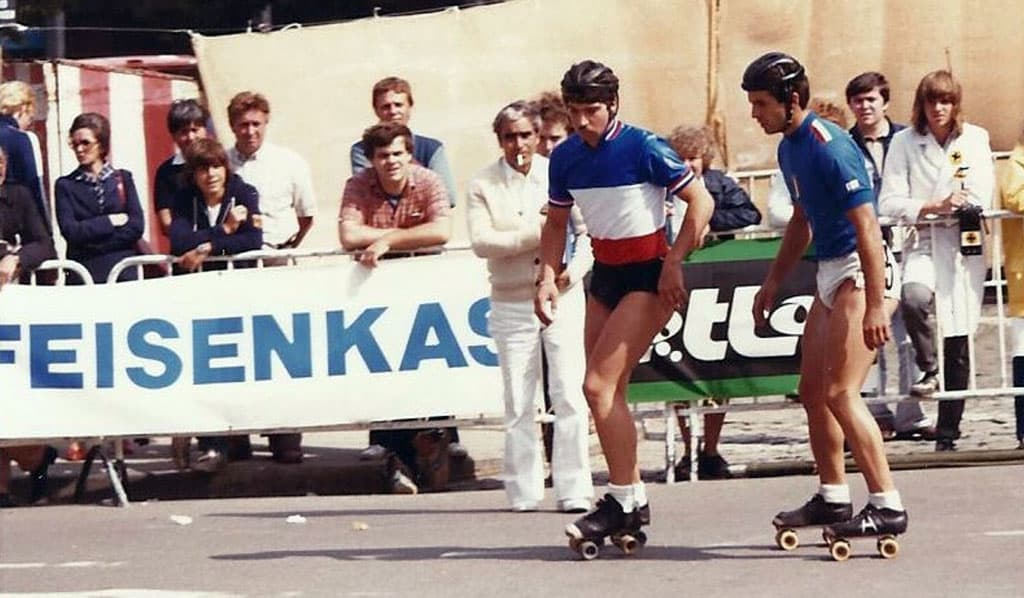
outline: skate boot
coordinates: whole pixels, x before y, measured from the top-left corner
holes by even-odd
[[[829,546],[829,552],[835,561],[845,561],[852,553],[850,538],[872,537],[876,539],[876,547],[880,556],[887,559],[895,558],[900,550],[896,537],[906,531],[908,524],[907,512],[877,507],[869,503],[863,510],[850,520],[828,525],[823,529],[823,535]]]
[[[650,525],[651,521],[651,515],[649,503],[642,506],[637,506],[636,510],[639,521],[639,526],[645,526]]]
[[[606,494],[603,498],[599,499],[594,510],[566,526],[565,532],[569,539],[569,547],[585,560],[592,560],[598,557],[605,538],[610,538],[612,543],[626,555],[634,555],[646,541],[646,535],[641,530],[641,517],[639,509],[627,514],[623,512],[621,504],[610,494]],[[648,519],[649,521],[649,506],[646,506]]]
[[[784,511],[777,514],[772,522],[777,531],[775,538],[776,544],[784,550],[789,551],[796,549],[799,545],[799,539],[796,529],[801,527],[822,526],[848,520],[852,517],[852,505],[848,503],[827,503],[820,494],[815,494],[809,501],[799,508],[791,511]]]

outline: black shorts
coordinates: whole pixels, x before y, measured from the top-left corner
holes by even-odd
[[[603,305],[612,311],[626,294],[637,291],[657,294],[659,281],[663,263],[662,257],[649,261],[611,266],[595,261],[590,286],[590,294]]]

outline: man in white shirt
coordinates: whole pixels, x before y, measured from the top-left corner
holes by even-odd
[[[234,172],[258,190],[265,244],[275,248],[297,248],[312,225],[316,210],[310,167],[304,158],[292,150],[266,141],[266,134],[270,113],[269,103],[262,94],[245,91],[234,96],[228,106],[229,123],[237,141],[227,152]]]
[[[269,101],[261,94],[244,90],[234,96],[227,107],[229,123],[236,140],[235,145],[227,151],[233,171],[258,191],[264,244],[275,249],[297,248],[312,225],[316,210],[310,167],[304,158],[294,151],[266,141],[266,132],[270,114]],[[274,461],[293,464],[302,462],[301,434],[271,434],[268,438]],[[265,260],[264,265],[284,265],[272,260]]]

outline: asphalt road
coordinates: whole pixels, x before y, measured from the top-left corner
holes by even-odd
[[[775,548],[770,520],[777,510],[797,506],[812,492],[816,482],[810,477],[751,479],[676,485],[649,485],[654,522],[649,529],[650,542],[641,555],[627,559],[609,547],[596,562],[582,562],[568,550],[561,529],[570,517],[552,512],[517,514],[506,511],[504,495],[499,490],[412,496],[354,496],[152,502],[121,509],[96,506],[60,506],[0,510],[0,595],[113,596],[121,597],[182,596],[518,596],[814,596],[955,596],[1018,597],[1024,594],[1024,465],[896,472],[909,511],[911,525],[895,561],[875,557],[874,541],[855,542],[853,558],[841,564],[830,560],[815,531],[801,537],[808,544],[788,553]],[[866,496],[860,478],[850,478],[858,508]],[[172,515],[192,518],[186,526],[172,520]],[[288,523],[292,515],[302,515],[304,523]]]

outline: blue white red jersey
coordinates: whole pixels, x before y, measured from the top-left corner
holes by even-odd
[[[843,257],[856,250],[856,229],[845,214],[851,209],[866,203],[872,203],[877,214],[877,202],[865,164],[864,156],[850,135],[834,123],[822,119],[813,112],[809,112],[797,130],[783,138],[778,147],[778,161],[791,196],[800,206],[806,215],[812,231],[816,255],[819,260]]]
[[[550,157],[549,172],[549,205],[563,208],[578,204],[591,237],[595,260],[604,264],[613,265],[642,262],[662,257],[668,252],[664,233],[665,219],[665,193],[677,193],[694,179],[693,173],[665,141],[649,131],[625,124],[615,119],[610,124],[597,147],[591,147],[576,133],[557,146]]]

